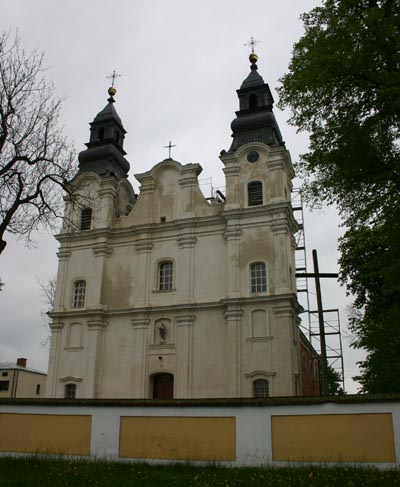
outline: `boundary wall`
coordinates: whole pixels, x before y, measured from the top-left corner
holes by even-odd
[[[161,402],[152,400],[22,400],[0,399],[0,454],[50,454],[99,458],[111,460],[130,460],[154,462],[174,462],[178,461],[215,462],[230,466],[295,465],[306,463],[331,464],[344,463],[394,467],[400,465],[400,395],[383,397],[361,396],[357,395],[332,398],[273,398],[264,400],[174,400]]]

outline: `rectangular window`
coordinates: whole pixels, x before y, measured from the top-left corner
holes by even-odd
[[[253,394],[254,398],[265,398],[269,397],[269,384],[268,380],[260,379],[253,382]]]
[[[263,191],[262,182],[260,181],[253,181],[248,184],[248,206],[252,206],[261,205],[263,204]]]
[[[83,208],[81,212],[81,224],[80,229],[83,230],[90,230],[91,226],[92,213],[92,209],[90,208]]]
[[[171,262],[164,262],[160,264],[159,273],[159,289],[162,290],[171,290],[173,287],[173,263]]]
[[[7,377],[8,376],[8,372],[2,372],[2,377]]]
[[[266,267],[265,263],[261,262],[251,264],[251,293],[266,292],[267,290],[267,286]]]
[[[73,307],[76,308],[80,308],[84,307],[85,299],[86,285],[86,281],[83,280],[79,280],[75,282],[73,292]]]
[[[9,389],[9,381],[0,381],[0,391],[8,391]]]
[[[39,395],[40,395],[40,384],[37,384],[36,387],[36,394]]]

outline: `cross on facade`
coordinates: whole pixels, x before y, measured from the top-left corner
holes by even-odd
[[[118,77],[121,77],[121,74],[117,73],[114,69],[112,73],[112,74],[106,77],[112,80],[112,86],[114,86],[115,79]]]
[[[171,141],[168,142],[170,143],[166,146],[164,146],[164,148],[168,148],[169,150],[169,154],[168,158],[171,159],[171,149],[172,147],[176,147],[176,145],[172,145]]]
[[[254,46],[260,42],[260,41],[254,39],[253,36],[252,36],[250,40],[243,45],[251,47],[251,53],[254,54]]]

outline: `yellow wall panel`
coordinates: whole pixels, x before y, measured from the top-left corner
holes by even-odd
[[[120,430],[120,446],[119,453],[120,457],[186,460],[236,460],[236,424],[235,417],[121,417]]]
[[[90,455],[91,426],[91,416],[26,414],[16,414],[0,413],[0,451],[5,452],[24,452],[78,455]]]
[[[395,452],[392,419],[391,414],[343,414],[339,415],[314,415],[272,416],[272,454],[273,460],[282,461],[296,461],[365,462],[395,462]]]

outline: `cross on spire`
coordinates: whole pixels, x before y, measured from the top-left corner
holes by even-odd
[[[168,148],[169,150],[169,154],[168,159],[171,159],[171,149],[172,147],[176,147],[176,145],[172,145],[171,141],[168,142],[170,143],[166,146],[164,146],[164,148]]]
[[[254,39],[253,36],[252,36],[250,40],[243,45],[251,47],[251,53],[254,54],[254,46],[260,42],[260,41]]]
[[[116,78],[119,77],[121,77],[121,74],[117,73],[114,69],[112,73],[112,74],[108,76],[107,77],[107,78],[112,80],[112,87],[114,87],[114,83]]]

